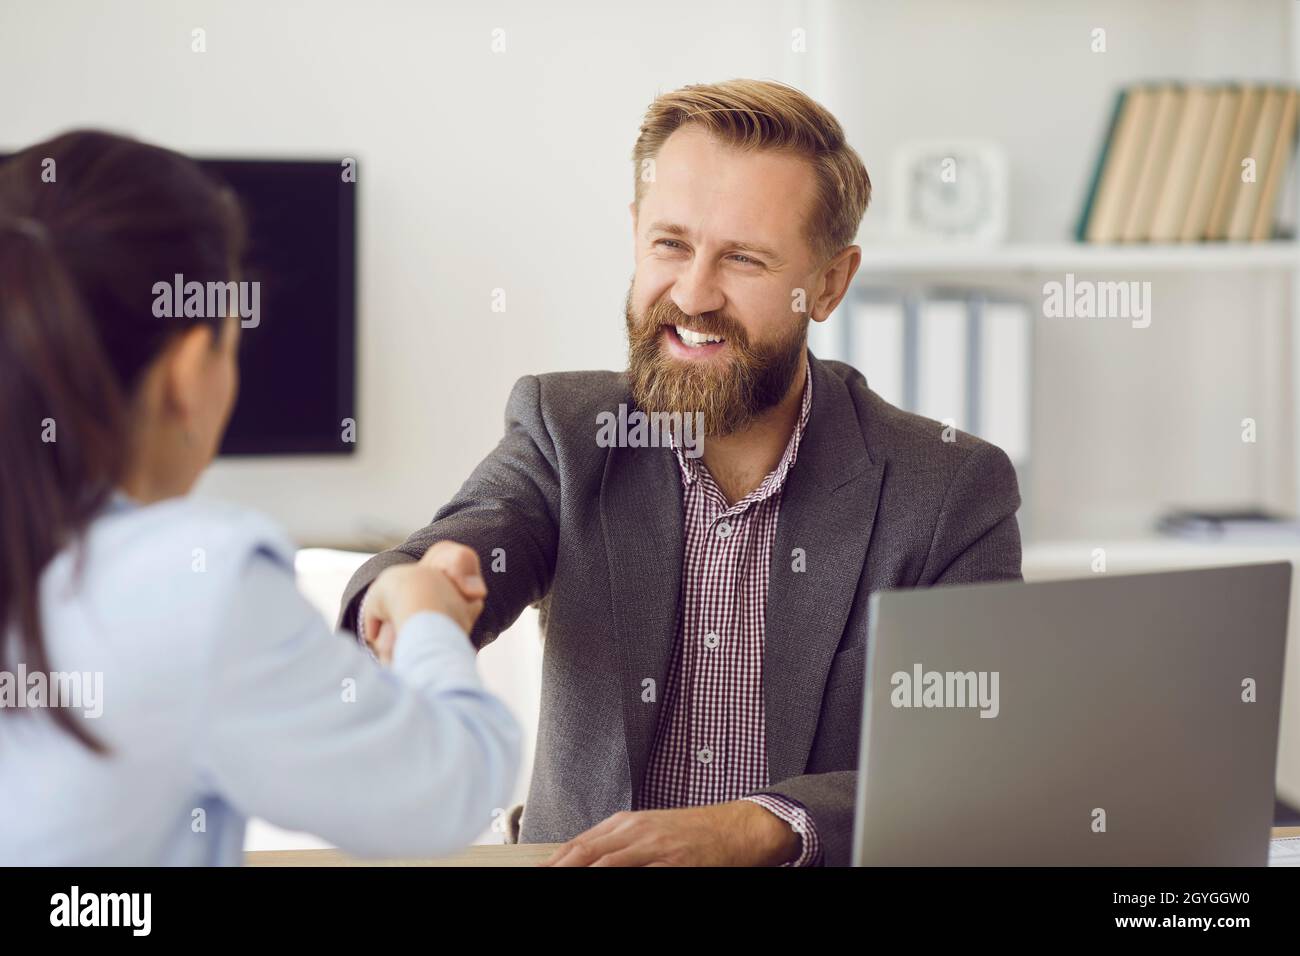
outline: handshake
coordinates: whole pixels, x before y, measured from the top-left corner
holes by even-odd
[[[483,608],[487,591],[477,554],[467,546],[449,541],[440,541],[433,545],[418,562],[386,568],[371,584],[362,603],[360,629],[366,643],[382,663],[390,663],[397,634],[408,619],[418,613],[432,611],[448,615],[469,635]]]

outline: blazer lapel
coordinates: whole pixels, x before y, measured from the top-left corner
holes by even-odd
[[[611,448],[602,482],[600,508],[604,541],[609,562],[613,612],[623,663],[621,697],[633,803],[640,788],[664,699],[668,665],[675,635],[683,556],[683,515],[681,474],[675,454],[668,448]],[[645,702],[646,678],[653,680],[654,703]]]
[[[800,774],[805,767],[820,710],[823,685],[849,613],[863,567],[884,469],[869,458],[853,402],[844,383],[809,353],[814,402],[796,460],[783,489],[767,599],[763,676],[769,773],[773,783]],[[680,599],[683,546],[682,483],[676,455],[664,448],[613,448],[608,454],[600,495],[602,529],[610,570],[611,602],[623,666],[621,694],[632,801],[641,787],[662,706]],[[646,678],[654,680],[655,705],[643,701]],[[802,549],[805,567],[796,572],[793,550]]]
[[[774,783],[804,773],[822,703],[824,683],[857,592],[875,516],[884,467],[869,457],[854,403],[843,381],[810,355],[810,372],[813,376],[813,404],[796,459],[784,485],[771,564],[766,619],[763,675],[766,731],[770,780]]]

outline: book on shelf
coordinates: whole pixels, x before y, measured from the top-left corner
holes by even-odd
[[[1193,242],[1203,239],[1207,231],[1225,158],[1238,114],[1242,92],[1238,87],[1231,86],[1212,90],[1210,96],[1213,102],[1213,112],[1204,137],[1197,145],[1196,176],[1188,196],[1180,229],[1177,239],[1182,242]]]
[[[1243,87],[1237,103],[1237,111],[1228,140],[1227,148],[1220,161],[1219,180],[1205,234],[1197,238],[1216,240],[1226,239],[1228,223],[1236,197],[1238,188],[1242,183],[1242,160],[1245,156],[1262,100],[1263,90],[1257,87]]]
[[[1263,173],[1265,178],[1260,180],[1263,185],[1259,194],[1259,204],[1256,210],[1249,237],[1253,241],[1263,241],[1269,239],[1274,231],[1275,218],[1273,211],[1277,206],[1277,201],[1283,179],[1288,175],[1292,165],[1292,145],[1296,132],[1297,110],[1300,105],[1300,95],[1293,89],[1283,91],[1277,133],[1267,166]]]
[[[1081,228],[1085,240],[1091,242],[1113,242],[1120,238],[1136,181],[1143,144],[1137,140],[1149,129],[1149,121],[1154,105],[1154,97],[1150,90],[1136,88],[1121,94],[1116,117],[1097,172],[1095,196],[1089,198],[1090,215]]]
[[[1094,217],[1094,211],[1101,208],[1098,198],[1103,174],[1107,167],[1107,161],[1117,139],[1117,132],[1120,127],[1121,118],[1125,117],[1129,98],[1128,90],[1121,90],[1115,100],[1099,160],[1094,166],[1094,172],[1086,193],[1085,200],[1075,234],[1076,239],[1081,242],[1087,240],[1090,227],[1095,233],[1101,229],[1100,214]]]
[[[1238,177],[1240,181],[1236,186],[1237,194],[1227,228],[1226,239],[1234,241],[1248,240],[1252,233],[1254,217],[1266,171],[1264,167],[1271,163],[1274,142],[1278,137],[1281,109],[1285,97],[1283,91],[1276,89],[1264,90],[1259,114],[1245,161],[1246,167],[1242,169]],[[1254,169],[1248,168],[1253,163]]]
[[[1136,84],[1118,93],[1088,190],[1075,237],[1089,243],[1191,242],[1213,240],[1245,242],[1270,240],[1295,219],[1279,209],[1284,199],[1295,196],[1292,187],[1300,96],[1294,88],[1260,84],[1161,83]]]
[[[1163,534],[1188,540],[1230,543],[1285,543],[1300,546],[1300,520],[1258,509],[1232,509],[1219,511],[1177,510],[1165,514],[1157,523],[1157,530]]]
[[[1148,237],[1154,242],[1174,242],[1179,241],[1197,180],[1203,145],[1207,142],[1216,102],[1215,91],[1205,88],[1193,87],[1186,90],[1183,97],[1182,118],[1173,141],[1163,183],[1153,190],[1156,200]]]
[[[1177,137],[1184,99],[1184,89],[1173,85],[1163,85],[1152,90],[1154,102],[1149,132],[1138,140],[1142,145],[1139,170],[1120,239],[1125,242],[1149,241],[1158,195],[1169,174],[1174,142]]]

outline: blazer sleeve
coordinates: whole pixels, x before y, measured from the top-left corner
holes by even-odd
[[[981,442],[960,464],[946,492],[919,582],[919,587],[1021,579],[1021,540],[1016,515],[1020,502],[1016,472],[1006,454],[995,446]],[[858,773],[854,770],[801,775],[778,783],[764,791],[796,801],[806,809],[821,846],[825,866],[847,866],[851,860]]]
[[[949,485],[937,519],[928,554],[917,587],[936,586],[1022,579],[1022,546],[1016,514],[1021,502],[1015,469],[1005,452],[991,444],[981,443],[965,459]]]
[[[485,606],[470,638],[479,649],[509,627],[526,607],[542,599],[550,587],[555,568],[559,523],[560,489],[557,453],[543,413],[540,379],[529,375],[516,382],[507,403],[504,434],[495,449],[479,464],[451,501],[438,511],[430,524],[414,533],[399,547],[376,555],[359,568],[344,590],[338,628],[357,633],[360,604],[368,587],[383,569],[395,564],[417,560],[436,542],[447,539],[469,546],[478,554],[489,591]]]

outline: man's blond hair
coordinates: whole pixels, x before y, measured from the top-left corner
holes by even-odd
[[[846,142],[841,125],[829,111],[794,87],[770,81],[735,79],[718,83],[687,86],[655,98],[645,114],[633,153],[636,201],[639,206],[646,184],[643,174],[671,134],[688,123],[697,125],[738,149],[779,149],[807,158],[817,177],[817,196],[806,226],[806,235],[816,255],[825,260],[852,244],[870,199],[871,185],[866,169],[856,152]]]

